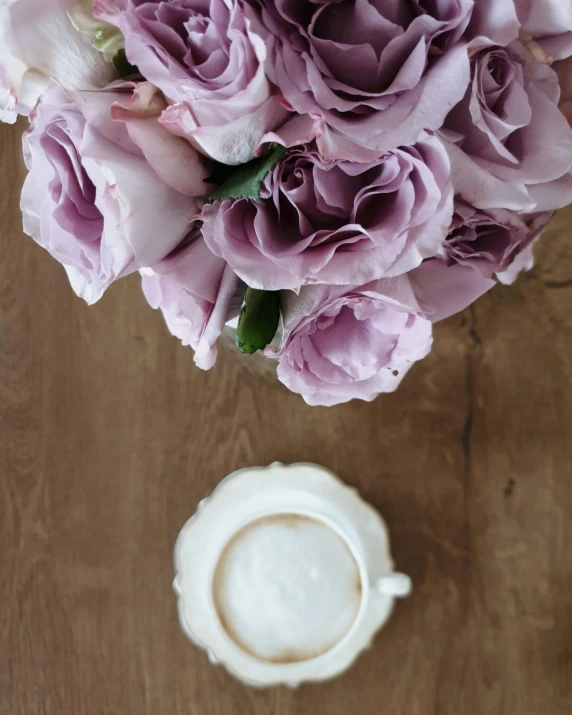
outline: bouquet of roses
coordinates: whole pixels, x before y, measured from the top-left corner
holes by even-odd
[[[238,346],[245,352],[261,351],[277,364],[278,379],[313,405],[331,405],[394,390],[412,364],[430,352],[433,322],[459,312],[500,281],[507,284],[532,265],[532,248],[554,211],[572,202],[572,77],[566,74],[572,51],[572,0],[66,0],[0,0],[0,119],[13,123],[19,113],[30,117],[23,145],[28,174],[21,197],[25,231],[62,263],[76,293],[93,304],[113,281],[139,270],[147,302],[161,310],[172,333],[194,349],[196,363],[206,370],[215,363],[217,340],[227,325],[236,326]]]

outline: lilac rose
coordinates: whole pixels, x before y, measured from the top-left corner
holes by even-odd
[[[383,277],[402,274],[420,264],[422,260],[440,253],[452,215],[453,197],[449,181],[449,166],[445,149],[436,137],[427,135],[414,146],[397,149],[370,163],[357,163],[323,159],[312,145],[291,149],[264,179],[260,202],[248,200],[230,200],[204,207],[203,214],[205,239],[213,252],[227,260],[241,278],[252,287],[271,290],[296,288],[305,282],[358,285]]]
[[[202,369],[209,369],[214,365],[217,354],[216,343],[227,321],[239,315],[242,296],[239,286],[239,280],[225,261],[211,253],[198,231],[194,230],[178,249],[151,269],[143,269],[142,285],[145,296],[152,307],[161,309],[168,327],[172,334],[195,351],[195,363]]]
[[[157,129],[149,119],[136,119],[130,137],[129,118],[136,114],[137,101],[130,91],[69,92],[54,84],[48,89],[31,117],[31,128],[24,137],[24,152],[29,173],[21,196],[25,231],[64,265],[74,290],[89,303],[96,302],[113,281],[144,266],[153,265],[170,253],[189,232],[189,222],[198,209],[196,200],[170,187],[160,178],[161,174],[177,183],[182,179],[177,167],[170,166],[173,158],[178,162],[178,152],[195,151],[183,140],[166,134],[168,147],[160,156],[148,149],[144,152],[134,140],[138,138],[145,147],[144,135],[149,131],[152,138],[147,144],[156,140]],[[113,113],[118,112],[124,118],[113,120]],[[187,167],[182,167],[183,176],[188,177]],[[147,160],[154,162],[158,172]],[[181,143],[176,148],[170,142]]]
[[[464,98],[448,115],[442,135],[450,155],[454,190],[471,204],[482,209],[502,208],[529,213],[557,209],[572,202],[572,130],[559,108],[560,90],[557,75],[549,66],[538,61],[528,49],[517,41],[506,47],[487,47],[474,52],[471,61],[471,83]]]
[[[502,273],[510,267],[517,255],[527,248],[535,237],[532,229],[527,223],[524,217],[503,209],[479,210],[461,199],[457,199],[455,206],[455,213],[445,245],[446,257],[450,265],[457,264],[471,267],[489,278],[495,273]]]
[[[469,63],[466,48],[460,40],[471,18],[474,0],[438,0],[431,2],[404,2],[400,0],[322,0],[314,2],[300,2],[296,0],[247,0],[258,29],[267,43],[266,72],[296,112],[310,115],[315,119],[318,147],[323,156],[363,161],[375,158],[385,151],[416,142],[422,130],[440,128],[449,109],[462,98],[469,80]]]
[[[523,18],[527,16],[530,11],[530,4],[537,0],[474,0],[473,12],[467,33],[468,37],[473,40],[475,45],[492,44],[507,45],[518,37],[522,27]]]
[[[534,265],[534,255],[533,250],[537,242],[541,237],[556,212],[554,211],[547,211],[523,217],[528,229],[528,234],[524,242],[518,246],[518,250],[514,251],[512,260],[504,270],[496,273],[496,278],[503,284],[512,284],[521,273],[532,269]]]
[[[572,0],[532,0],[528,14],[524,14],[523,31],[538,42],[554,60],[561,60],[572,56]]]
[[[267,356],[279,358],[278,377],[291,390],[302,395],[308,404],[330,406],[356,399],[372,401],[378,394],[395,390],[413,363],[429,354],[432,342],[431,322],[422,315],[406,276],[395,278],[378,280],[360,287],[344,286],[304,286],[298,295],[291,292],[285,294],[283,305],[284,332],[280,346],[275,350],[267,347]]]
[[[520,216],[505,210],[478,210],[461,200],[457,200],[454,217],[446,242],[446,258],[426,260],[421,266],[408,274],[416,297],[425,314],[434,322],[446,318],[463,310],[496,284],[494,278],[505,285],[514,282],[520,272],[532,268],[533,262],[532,248],[546,227],[553,214],[548,212],[527,216]]]
[[[445,260],[434,259],[426,261],[408,275],[414,294],[423,313],[432,323],[437,322],[460,312],[466,308],[496,285],[495,281],[472,267],[458,263],[451,264]]]
[[[173,133],[187,137],[203,153],[223,163],[238,164],[248,161],[253,155],[263,135],[280,124],[288,115],[265,76],[263,65],[266,57],[265,43],[252,29],[244,14],[240,0],[95,0],[94,7],[96,15],[116,25],[124,33],[126,54],[130,62],[138,67],[145,78],[161,89],[172,105],[163,114],[162,122]]]
[[[474,40],[475,45],[489,44],[506,46],[520,36],[522,40],[533,39],[542,45],[543,51],[555,59],[562,59],[572,54],[572,0],[474,0],[473,14],[466,33],[467,38]]]

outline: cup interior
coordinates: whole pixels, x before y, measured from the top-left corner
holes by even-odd
[[[362,609],[367,583],[359,557],[340,529],[315,515],[293,512],[270,514],[254,519],[235,532],[222,549],[215,568],[212,583],[212,596],[218,618],[226,634],[240,649],[259,661],[273,663],[298,663],[320,657],[340,645],[352,629]]]

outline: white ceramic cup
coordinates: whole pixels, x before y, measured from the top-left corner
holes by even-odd
[[[370,642],[391,613],[394,598],[408,596],[412,584],[406,575],[394,572],[388,546],[387,529],[378,513],[331,473],[314,465],[300,464],[287,466],[276,464],[269,467],[243,470],[224,480],[183,529],[175,546],[175,590],[179,597],[179,614],[182,627],[189,638],[208,651],[212,662],[220,662],[238,678],[251,685],[265,686],[283,683],[294,686],[304,681],[328,679],[344,671]]]

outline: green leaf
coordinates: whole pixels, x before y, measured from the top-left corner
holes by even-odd
[[[114,68],[121,77],[129,77],[133,75],[140,75],[138,68],[130,63],[127,59],[125,49],[121,49],[114,55],[112,63]]]
[[[273,340],[278,328],[280,317],[280,292],[258,290],[247,287],[245,291],[244,304],[241,310],[237,331],[237,345],[243,353],[251,354],[263,349]]]
[[[279,145],[275,145],[268,153],[249,162],[235,167],[227,167],[228,173],[220,185],[209,197],[211,201],[218,201],[230,199],[250,199],[256,201],[260,201],[260,191],[263,180],[272,168],[279,162],[286,152],[285,148]]]

